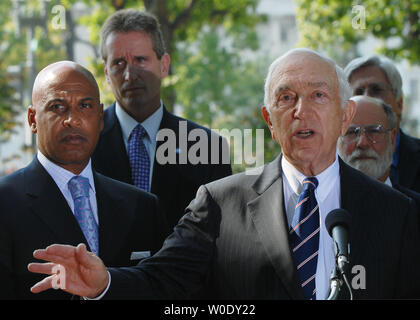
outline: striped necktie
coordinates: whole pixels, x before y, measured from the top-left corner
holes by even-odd
[[[90,187],[88,178],[80,176],[74,176],[68,183],[68,187],[74,202],[74,214],[85,237],[87,241],[92,252],[98,255],[99,251],[98,228],[91,206],[89,198],[89,187]]]
[[[144,143],[143,138],[147,133],[142,125],[138,124],[132,131],[129,138],[128,149],[128,154],[130,163],[132,179],[134,185],[143,190],[149,191],[150,160],[149,156]]]
[[[296,206],[292,222],[290,234],[291,246],[301,283],[306,299],[316,299],[315,277],[317,265],[319,242],[319,232],[320,228],[319,221],[319,211],[317,202],[315,196],[315,189],[318,185],[318,180],[314,177],[310,177],[303,180],[303,188]]]

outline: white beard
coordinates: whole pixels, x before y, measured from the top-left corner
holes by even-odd
[[[375,179],[378,179],[384,176],[386,171],[389,169],[392,163],[393,151],[392,144],[390,140],[388,146],[388,147],[382,156],[378,154],[372,149],[368,149],[364,150],[357,148],[353,151],[353,153],[347,156],[343,152],[339,152],[344,161],[352,167],[361,171],[367,175]],[[356,158],[361,157],[361,156],[372,157],[373,159],[360,160]]]

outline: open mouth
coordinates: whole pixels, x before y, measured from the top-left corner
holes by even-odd
[[[314,131],[309,129],[304,129],[306,130],[300,130],[296,132],[296,136],[300,138],[307,138],[312,136],[316,133]]]

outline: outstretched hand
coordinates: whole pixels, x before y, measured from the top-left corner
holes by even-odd
[[[37,283],[31,288],[31,292],[35,293],[39,293],[52,288],[56,289],[60,289],[73,294],[90,298],[94,298],[100,295],[104,291],[108,284],[108,273],[106,268],[101,259],[91,252],[88,252],[84,244],[80,244],[76,247],[68,245],[53,244],[45,249],[41,249],[34,251],[34,257],[49,262],[43,263],[32,263],[27,266],[30,272],[50,275]]]

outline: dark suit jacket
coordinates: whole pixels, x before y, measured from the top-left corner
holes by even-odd
[[[188,208],[188,212],[165,242],[163,248],[153,257],[130,269],[131,273],[126,270],[110,268],[111,286],[106,298],[189,298],[200,292],[205,292],[207,298],[224,299],[303,299],[303,293],[298,283],[298,278],[288,239],[289,228],[284,208],[282,172],[279,158],[265,166],[262,174],[253,176],[242,173],[211,183],[200,188],[195,199]],[[419,236],[416,230],[414,206],[412,200],[384,185],[349,167],[340,160],[341,194],[341,207],[352,214],[350,272],[355,265],[363,265],[366,271],[366,290],[354,290],[355,298],[375,298],[379,299],[413,297],[420,291],[419,274],[420,262],[418,245]],[[350,282],[354,275],[349,274]]]
[[[393,184],[397,184],[415,191],[415,192],[420,193],[420,140],[413,137],[407,135],[400,131],[399,158],[399,160],[397,168],[399,179],[398,181],[393,181],[392,180]]]
[[[27,269],[28,263],[34,262],[33,253],[35,249],[44,248],[54,243],[76,245],[83,242],[87,243],[81,230],[63,195],[54,181],[35,157],[30,165],[10,175],[0,179],[0,299],[47,299],[70,298],[68,294],[55,290],[35,295],[28,290],[37,282],[42,280],[43,276],[32,274]],[[161,246],[168,232],[164,215],[159,211],[157,198],[134,187],[111,179],[94,172],[95,185],[98,209],[99,227],[99,255],[105,264],[117,266],[135,265],[139,261],[130,261],[130,254],[135,251],[157,251]]]
[[[400,185],[393,185],[393,189],[394,188],[407,196],[412,199],[413,199],[416,204],[417,210],[417,214],[419,229],[420,231],[420,193],[418,193],[412,190],[407,188]]]
[[[232,172],[230,164],[222,164],[222,147],[227,148],[226,141],[213,133],[208,129],[174,115],[170,113],[164,108],[163,116],[159,130],[164,129],[169,129],[176,133],[176,147],[179,148],[179,126],[180,121],[187,121],[187,132],[189,133],[194,129],[202,129],[207,134],[209,143],[211,135],[215,139],[219,141],[219,155],[218,159],[220,164],[200,164],[194,165],[189,163],[185,164],[161,164],[155,159],[153,170],[151,189],[152,193],[158,196],[161,204],[167,214],[168,225],[171,229],[183,214],[186,207],[194,197],[200,185],[222,178],[231,174]],[[95,151],[92,157],[93,165],[96,171],[117,180],[132,184],[131,171],[128,157],[124,143],[120,124],[115,113],[115,103],[105,111],[104,122],[104,128]],[[180,150],[186,155],[195,142],[189,140],[187,150]],[[166,142],[158,140],[156,150]],[[208,154],[210,160],[212,153],[209,146]]]

